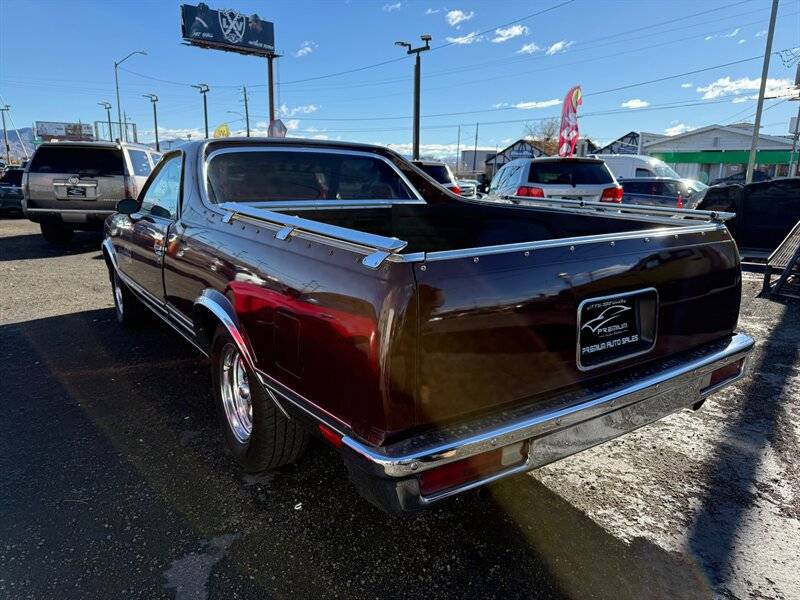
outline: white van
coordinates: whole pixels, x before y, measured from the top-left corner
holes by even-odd
[[[680,175],[665,163],[659,159],[646,155],[620,154],[599,154],[590,156],[604,160],[608,167],[617,179],[641,177],[667,177],[681,179]]]

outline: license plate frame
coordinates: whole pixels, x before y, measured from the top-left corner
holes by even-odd
[[[651,287],[623,293],[585,299],[579,304],[577,313],[576,354],[576,365],[582,371],[588,371],[630,359],[648,353],[655,347],[657,335],[659,298],[657,290]]]

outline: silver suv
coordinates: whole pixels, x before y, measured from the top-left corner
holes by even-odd
[[[22,182],[24,215],[30,220],[39,223],[44,237],[48,242],[59,244],[67,243],[76,229],[101,229],[106,217],[115,212],[117,202],[123,199],[136,197],[160,155],[146,146],[107,142],[46,142],[38,147],[26,168]]]
[[[489,189],[489,199],[503,199],[546,198],[591,201],[621,203],[623,190],[602,159],[578,158],[544,157],[532,159],[517,159],[509,162],[498,171],[492,180]]]

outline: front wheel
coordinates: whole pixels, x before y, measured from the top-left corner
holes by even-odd
[[[145,317],[145,308],[142,303],[130,290],[121,279],[114,269],[111,275],[111,281],[115,311],[116,318],[119,323],[128,326],[137,326],[141,324]]]
[[[215,335],[211,359],[211,375],[218,412],[228,447],[246,471],[255,472],[276,468],[295,462],[302,454],[307,444],[308,434],[296,421],[288,419],[269,397],[267,391],[247,364],[238,347],[226,329],[220,325]]]

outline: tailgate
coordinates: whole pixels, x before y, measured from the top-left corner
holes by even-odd
[[[626,239],[582,243],[579,239],[565,245],[526,251],[518,246],[509,251],[484,254],[480,251],[429,253],[425,263],[415,265],[420,313],[417,424],[438,424],[491,409],[537,399],[545,400],[565,389],[593,381],[631,367],[705,344],[733,332],[738,318],[741,281],[737,249],[723,225],[706,225],[646,232]]]

